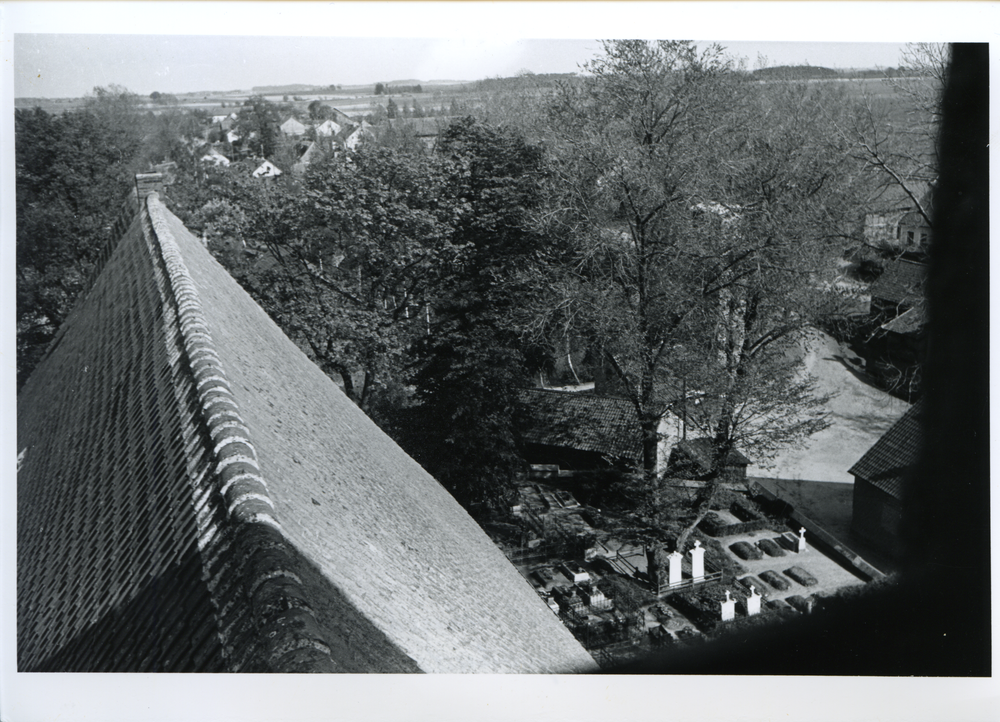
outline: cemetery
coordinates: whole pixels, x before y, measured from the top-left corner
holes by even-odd
[[[725,630],[728,624],[751,617],[778,622],[785,618],[813,612],[823,597],[852,586],[864,585],[868,579],[848,560],[842,559],[822,538],[790,520],[764,516],[746,501],[709,514],[693,535],[686,551],[672,550],[668,542],[638,542],[602,525],[608,520],[599,511],[579,502],[569,491],[537,483],[523,484],[514,513],[521,521],[520,536],[498,544],[549,607],[601,664],[618,662],[639,652],[680,648],[702,642]]]

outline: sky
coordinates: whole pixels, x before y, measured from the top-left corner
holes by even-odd
[[[804,64],[841,68],[897,66],[903,41],[956,38],[951,13],[928,25],[938,31],[937,39],[909,29],[897,10],[910,4],[894,2],[884,11],[894,22],[874,34],[849,13],[816,14],[821,3],[777,3],[791,27],[767,22],[760,3],[505,3],[266,3],[41,3],[7,3],[8,26],[13,26],[13,84],[15,97],[78,97],[98,86],[119,84],[137,93],[248,90],[254,86],[297,83],[350,85],[399,80],[466,80],[513,75],[523,70],[560,73],[575,72],[599,51],[598,37],[685,37],[719,42],[753,68],[763,56],[769,65]],[[865,13],[877,26],[880,3],[865,3]],[[909,14],[920,15],[936,3],[917,3]],[[961,24],[963,34],[978,25]],[[840,9],[851,3],[833,3]]]
[[[538,74],[579,72],[581,64],[600,52],[598,40],[554,39],[460,39],[249,36],[18,34],[14,42],[15,97],[78,97],[99,86],[118,84],[143,95],[156,91],[174,93],[247,89],[256,86],[294,83],[351,85],[400,80],[474,80],[487,77],[511,76],[525,69]],[[763,54],[771,65],[807,63],[832,67],[882,67],[898,64],[900,44],[888,43],[723,42],[732,55],[747,58],[752,67]]]

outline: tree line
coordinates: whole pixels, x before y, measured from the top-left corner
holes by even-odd
[[[584,354],[590,375],[599,375],[634,407],[644,451],[629,492],[646,518],[660,522],[667,511],[683,540],[714,501],[725,457],[737,447],[758,462],[826,426],[825,401],[802,373],[796,349],[821,319],[845,313],[845,302],[829,285],[845,252],[863,242],[859,220],[880,173],[859,154],[858,108],[837,84],[757,83],[714,46],[702,50],[687,42],[606,41],[583,77],[551,79],[551,88],[512,105],[509,95],[486,97],[479,111],[444,128],[432,153],[418,143],[373,143],[313,163],[303,177],[263,183],[231,169],[184,168],[166,201],[293,340],[361,407],[472,511],[502,511],[512,500],[514,474],[521,464],[519,389],[568,353]],[[151,153],[115,97],[98,94],[90,108],[58,117],[18,111],[18,367],[28,374],[43,344],[64,317],[106,232],[110,211]],[[684,509],[666,509],[657,496],[657,424],[672,409],[712,444],[711,474],[699,498]],[[275,124],[267,105],[249,103],[238,124],[267,154],[265,126]],[[103,149],[99,164],[78,150],[96,146]]]

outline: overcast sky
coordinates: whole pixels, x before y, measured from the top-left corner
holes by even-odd
[[[409,79],[424,81],[445,79],[470,80],[496,76],[509,76],[526,69],[539,74],[574,72],[601,48],[597,40],[524,40],[314,37],[18,34],[15,38],[15,97],[76,97],[99,85],[120,84],[137,93],[248,89],[254,86],[296,83],[317,84],[360,84]],[[754,66],[762,53],[771,65],[805,63],[835,67],[868,67],[898,65],[899,43],[782,43],[724,42],[733,54],[745,58]]]
[[[725,3],[515,3],[284,3],[5,3],[6,25],[13,33],[13,88],[15,97],[77,97],[99,85],[120,84],[137,93],[248,89],[254,86],[288,84],[362,84],[396,80],[465,80],[512,75],[524,69],[534,72],[574,72],[599,50],[598,37],[655,37],[717,40],[753,67],[762,55],[770,65],[805,63],[833,68],[898,66],[900,48],[906,40],[959,40],[990,23],[956,22],[955,13],[943,13],[937,3],[830,3]]]

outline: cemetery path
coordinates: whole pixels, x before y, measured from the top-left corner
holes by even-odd
[[[868,384],[861,369],[851,361],[856,355],[827,334],[817,331],[801,344],[803,371],[814,377],[818,394],[830,394],[831,426],[809,438],[803,447],[781,450],[769,466],[750,465],[748,472],[750,476],[835,482],[853,482],[848,470],[911,405]]]

